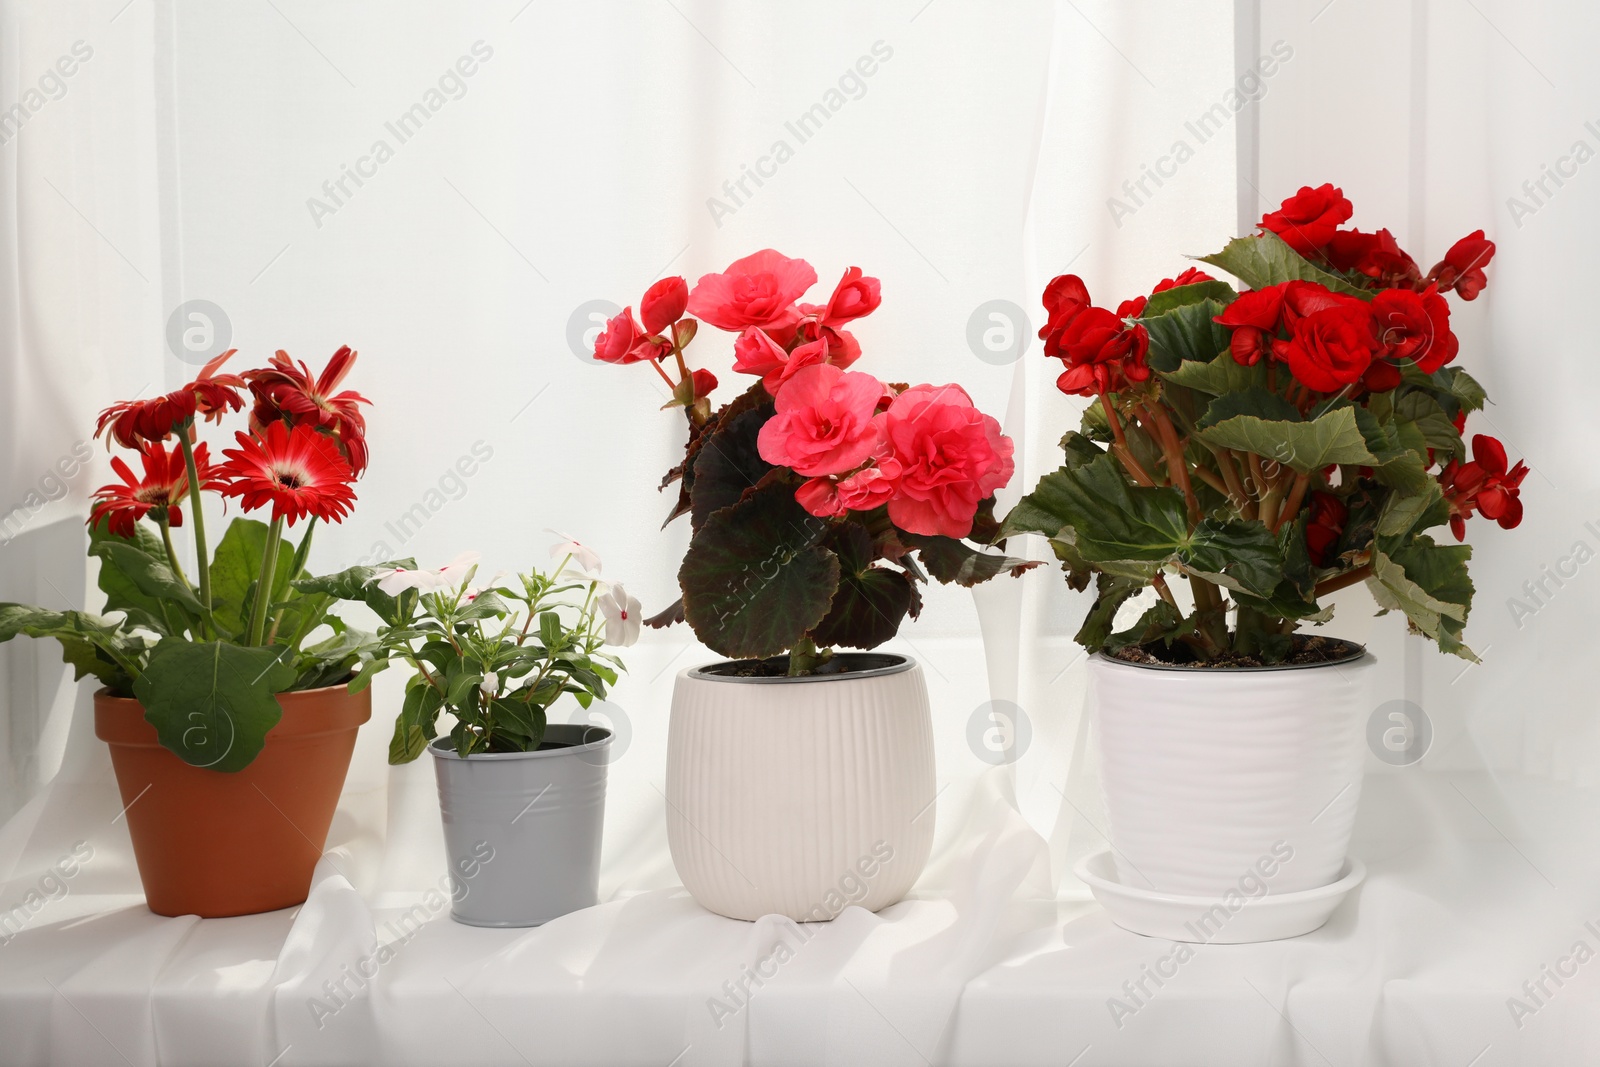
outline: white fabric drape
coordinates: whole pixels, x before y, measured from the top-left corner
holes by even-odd
[[[590,365],[572,351],[596,300],[631,304],[662,273],[698,276],[762,246],[809,258],[827,286],[850,264],[883,278],[885,305],[858,328],[867,369],[890,381],[958,381],[1017,438],[1019,470],[1004,504],[1058,462],[1055,442],[1078,418],[1034,340],[1015,364],[967,338],[1007,326],[986,304],[1009,301],[1037,328],[1042,284],[1070,268],[1104,304],[1147,290],[1303,183],[1341,183],[1364,230],[1387,224],[1425,265],[1479,225],[1500,245],[1486,296],[1455,311],[1463,362],[1498,401],[1480,424],[1530,463],[1525,524],[1512,534],[1475,522],[1477,605],[1467,637],[1486,659],[1473,669],[1421,646],[1356,589],[1340,595],[1335,631],[1371,641],[1385,667],[1375,702],[1407,700],[1431,719],[1435,748],[1419,767],[1372,766],[1355,847],[1373,873],[1356,906],[1311,939],[1249,950],[1205,949],[1181,986],[1117,1029],[1104,1001],[1166,949],[1113,929],[1069,874],[1073,859],[1104,844],[1081,713],[1085,664],[1071,638],[1088,603],[1049,568],[969,592],[939,588],[893,647],[927,664],[939,746],[938,838],[912,901],[874,917],[854,910],[810,939],[780,977],[719,1030],[706,1001],[794,927],[710,917],[676,888],[660,810],[671,677],[711,655],[684,630],[646,634],[608,711],[626,743],[610,774],[601,906],[523,936],[461,928],[425,904],[444,867],[431,767],[384,763],[399,678],[381,676],[311,901],[296,913],[214,922],[157,919],[144,910],[105,750],[93,737],[87,697],[45,642],[1,646],[0,909],[21,901],[81,841],[93,855],[0,951],[0,1035],[14,1063],[736,1063],[1069,1063],[1217,1062],[1457,1062],[1578,1061],[1600,1038],[1582,978],[1516,1028],[1504,1003],[1597,919],[1587,796],[1597,743],[1582,671],[1596,602],[1588,556],[1568,575],[1576,541],[1600,550],[1584,324],[1599,198],[1585,167],[1514,217],[1505,201],[1595,133],[1594,14],[1574,3],[1324,0],[1263,5],[940,0],[764,6],[666,0],[588,4],[32,3],[0,2],[0,108],[26,104],[26,123],[0,147],[4,195],[0,599],[94,606],[81,526],[88,491],[107,479],[103,448],[79,448],[105,403],[172,387],[194,371],[167,343],[173,312],[198,299],[220,308],[245,366],[281,347],[316,366],[344,342],[363,353],[350,383],[371,398],[373,460],[353,519],[318,534],[314,569],[405,553],[435,563],[475,547],[496,570],[543,562],[548,526],[580,536],[652,608],[670,599],[686,530],[656,531],[667,502],[653,488],[682,442],[648,371]],[[402,946],[368,989],[329,1019],[311,1010],[326,983],[386,942]],[[1016,762],[995,767],[981,738],[1001,725],[1031,739]],[[694,351],[733,389],[728,341],[709,329]],[[81,40],[93,53],[68,76],[40,82]],[[396,943],[399,915],[422,902],[431,922]],[[391,127],[421,102],[430,116],[402,139]],[[820,102],[830,117],[800,137],[794,125]]]

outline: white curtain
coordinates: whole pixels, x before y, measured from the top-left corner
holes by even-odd
[[[630,304],[660,275],[698,276],[764,246],[811,260],[826,283],[853,264],[883,279],[884,306],[858,328],[865,368],[888,380],[959,382],[1017,438],[1019,468],[1004,505],[1057,463],[1056,439],[1078,420],[1034,338],[1015,363],[1002,350],[1039,326],[1038,292],[1068,269],[1111,307],[1216,248],[1301,184],[1342,184],[1363,230],[1387,225],[1424,265],[1479,226],[1500,244],[1485,297],[1455,310],[1462,360],[1498,401],[1480,424],[1531,465],[1522,529],[1473,528],[1478,599],[1467,638],[1485,657],[1469,671],[1409,638],[1357,588],[1341,594],[1334,631],[1371,642],[1385,666],[1375,702],[1408,701],[1431,721],[1434,752],[1418,767],[1372,765],[1357,846],[1398,875],[1367,887],[1376,932],[1532,908],[1545,915],[1523,962],[1500,936],[1446,961],[1414,949],[1423,976],[1493,959],[1520,974],[1557,950],[1574,913],[1542,906],[1581,898],[1594,836],[1582,805],[1597,752],[1584,678],[1597,602],[1590,565],[1565,578],[1576,541],[1600,550],[1587,319],[1599,181],[1584,168],[1532,204],[1522,187],[1595,134],[1594,12],[1573,2],[1526,7],[1480,0],[1285,0],[1281,3],[908,0],[748,6],[720,0],[360,4],[139,0],[67,5],[0,2],[0,108],[2,186],[0,600],[95,606],[81,525],[89,492],[109,476],[92,415],[113,400],[173,388],[225,329],[248,367],[280,348],[317,366],[342,343],[362,353],[349,384],[371,397],[372,460],[354,517],[318,535],[314,570],[403,553],[434,563],[475,547],[495,570],[544,562],[549,527],[578,535],[653,609],[670,601],[687,530],[656,528],[669,503],[654,488],[682,444],[648,371],[592,365],[575,351],[602,301]],[[754,1010],[729,1034],[617,1035],[610,1062],[668,1062],[688,1041],[699,1063],[853,1055],[878,1062],[979,1061],[1003,1039],[1015,1062],[1067,1062],[1088,1039],[1038,1023],[1037,1011],[971,985],[1012,953],[1071,957],[1071,919],[1087,912],[1070,862],[1103,844],[1081,712],[1086,668],[1071,638],[1088,603],[1048,567],[976,590],[938,589],[892,647],[927,664],[939,747],[938,837],[932,862],[902,918],[834,924],[832,958],[808,965],[876,991],[866,1003],[836,989]],[[689,916],[667,854],[660,792],[672,675],[712,656],[685,629],[646,634],[609,708],[625,744],[609,787],[601,908],[568,927],[564,943],[528,942],[489,959],[473,994],[522,1054],[580,1063],[584,1026],[607,1027],[576,987],[590,984],[672,988],[682,960],[731,951],[759,933],[709,932]],[[435,1031],[479,1028],[447,988],[426,1017],[398,978],[340,1030],[308,1032],[303,991],[438,878],[444,861],[430,766],[384,762],[399,678],[381,675],[329,845],[332,865],[288,938],[269,925],[229,1015],[269,1059],[288,1042],[319,1063],[381,1041],[395,1061],[458,1053]],[[8,905],[79,840],[95,853],[40,925],[84,918],[157,941],[169,974],[213,976],[221,958],[196,958],[183,920],[148,930],[107,756],[93,736],[88,698],[46,643],[0,647],[0,879]],[[27,1035],[25,1056],[107,1055],[45,987],[13,999],[0,982],[0,1029]],[[189,1016],[159,997],[112,1035],[132,1061],[204,1061],[218,1034],[172,1022]],[[88,938],[54,974],[85,989],[137,981],[137,967]],[[734,389],[728,340],[708,329],[692,351]],[[992,727],[1030,739],[1015,762],[993,765]],[[521,1032],[513,989],[542,996],[546,1013]],[[1356,1063],[1379,1037],[1314,1037]],[[425,987],[436,959],[417,949],[395,973]],[[1444,884],[1493,881],[1496,895],[1441,899]],[[1087,1027],[1105,1027],[1102,991],[1078,993]],[[1151,1062],[1127,1039],[1102,1062]],[[665,932],[659,956],[639,948],[652,920]],[[1383,1025],[1417,1026],[1408,1000]],[[49,1004],[48,1039],[29,1013]]]

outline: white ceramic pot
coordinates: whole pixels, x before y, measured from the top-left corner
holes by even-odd
[[[666,790],[668,839],[674,863],[685,887],[707,910],[750,921],[775,912],[798,921],[830,920],[851,904],[875,911],[901,900],[922,872],[931,849],[935,819],[935,766],[930,711],[922,669],[906,656],[843,652],[834,659],[854,668],[847,673],[796,678],[735,677],[736,664],[722,663],[684,671],[677,676],[670,718]]]
[[[1204,898],[1221,897],[1250,875],[1265,882],[1267,893],[1285,894],[1324,887],[1340,878],[1361,789],[1365,723],[1372,706],[1368,693],[1374,658],[1366,654],[1343,663],[1258,669],[1159,668],[1134,665],[1100,654],[1090,660],[1090,706],[1118,881],[1132,889]]]

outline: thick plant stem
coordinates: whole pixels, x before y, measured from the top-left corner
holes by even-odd
[[[1257,518],[1257,508],[1243,484],[1236,468],[1234,455],[1230,449],[1214,449],[1213,452],[1224,480],[1228,487],[1230,496],[1244,519],[1251,520]]]
[[[263,642],[267,609],[275,582],[277,558],[282,537],[283,519],[279,517],[273,519],[269,529],[267,542],[263,551],[262,567],[257,584],[248,631],[248,645],[260,646]]]
[[[1193,472],[1194,476],[1218,492],[1229,498],[1236,508],[1241,504],[1233,495],[1222,478],[1215,473],[1203,467],[1196,467]]]
[[[802,636],[790,650],[788,676],[793,677],[808,675],[816,668],[831,659],[833,654],[830,649],[819,650],[808,633]]]
[[[1368,563],[1345,573],[1326,580],[1315,587],[1314,596],[1318,598],[1330,593],[1364,581],[1372,575],[1372,565]]]
[[[176,428],[178,441],[184,457],[190,501],[193,536],[195,545],[198,591],[198,597],[203,609],[203,624],[207,630],[215,630],[211,618],[212,606],[209,559],[202,504],[200,477],[189,436],[191,421]]]
[[[1154,426],[1168,467],[1170,482],[1180,488],[1185,498],[1191,528],[1200,522],[1201,510],[1190,480],[1183,450],[1172,422],[1160,405],[1156,404],[1141,409]]]
[[[1259,502],[1264,500],[1269,488],[1269,481],[1263,471],[1259,455],[1248,452],[1245,454],[1249,472],[1251,494]]]
[[[1272,483],[1260,501],[1260,519],[1267,525],[1269,529],[1275,531],[1279,524],[1279,512],[1282,496],[1279,485]]]
[[[1113,434],[1114,442],[1112,452],[1122,464],[1124,468],[1137,484],[1144,487],[1154,487],[1156,483],[1135,457],[1127,445],[1124,427],[1107,394],[1102,393],[1099,398]]]
[[[1255,655],[1261,651],[1261,635],[1268,633],[1276,634],[1278,630],[1277,622],[1252,609],[1240,606],[1236,620],[1234,650],[1241,655]]]
[[[1272,528],[1274,533],[1286,522],[1292,521],[1299,509],[1304,498],[1310,479],[1309,473],[1300,473],[1295,478],[1288,497],[1283,506]]]
[[[1196,632],[1208,652],[1215,653],[1228,647],[1226,619],[1221,596],[1215,585],[1191,573],[1189,580],[1198,623]]]

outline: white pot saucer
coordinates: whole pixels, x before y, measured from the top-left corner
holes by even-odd
[[[1237,892],[1211,897],[1177,895],[1125,886],[1118,881],[1113,856],[1108,849],[1083,857],[1073,871],[1087,885],[1117,925],[1138,934],[1179,942],[1237,944],[1275,940],[1307,934],[1323,926],[1346,896],[1362,882],[1367,871],[1360,860],[1347,857],[1336,882],[1314,889],[1249,898]]]

